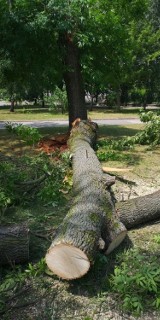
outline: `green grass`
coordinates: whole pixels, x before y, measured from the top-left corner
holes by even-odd
[[[142,129],[144,125],[142,124],[135,124],[133,125],[125,125],[121,126],[113,125],[105,126],[107,125],[100,125],[98,131],[98,136],[101,137],[116,137],[131,136],[135,135],[138,131]],[[68,130],[68,126],[59,127],[57,126],[58,127],[43,128],[39,128],[39,132],[43,135],[49,134],[47,135],[53,135],[57,133],[64,133]]]
[[[47,111],[43,111],[39,110],[35,111],[30,111],[24,112],[20,110],[15,110],[14,114],[10,112],[5,110],[0,110],[0,120],[7,121],[29,121],[38,120],[42,121],[49,120],[66,120],[68,119],[68,115],[66,114],[62,115],[57,113],[53,114]]]
[[[68,113],[63,114],[56,112],[52,113],[48,111],[48,108],[39,108],[31,106],[19,107],[21,106],[15,107],[15,112],[13,112],[13,113],[9,111],[9,106],[4,106],[6,107],[0,107],[0,120],[7,121],[19,121],[24,120],[22,121],[39,120],[68,120]],[[129,110],[125,109],[118,113],[113,110],[106,109],[106,110],[98,108],[88,112],[88,118],[89,116],[92,120],[101,119],[112,119],[133,118],[138,118],[139,109],[132,110]]]
[[[43,108],[39,106],[27,105],[22,105],[24,106],[19,105],[15,107],[15,112],[13,113],[12,114],[9,110],[10,106],[8,105],[2,105],[4,106],[0,106],[0,120],[7,121],[21,121],[39,120],[43,121],[44,120],[68,120],[68,114],[67,112],[63,114],[60,111],[58,112],[51,113],[49,110],[48,106],[47,106]],[[106,109],[99,107],[95,107],[94,106],[93,111],[88,111],[88,118],[89,116],[92,120],[101,119],[113,119],[134,118],[139,118],[139,112],[141,108],[137,107],[128,107],[122,108],[120,112],[118,112],[114,109],[112,109],[106,108]],[[147,112],[151,109],[147,108]]]
[[[133,125],[125,125],[121,126],[115,125],[108,125],[110,126],[104,125],[100,125],[99,128],[99,132],[98,130],[99,136],[106,137],[116,137],[131,136],[135,135],[138,131],[142,129],[145,126],[142,124],[135,124]]]
[[[93,312],[98,315],[98,310],[100,310],[103,302],[104,313],[108,311],[108,303],[113,300],[113,312],[119,308],[122,304],[122,300],[118,300],[117,292],[113,298],[113,293],[108,285],[108,277],[113,271],[118,253],[123,256],[123,252],[126,247],[126,242],[106,258],[101,253],[97,258],[95,263],[88,274],[81,279],[69,282],[61,280],[55,276],[48,276],[43,268],[41,273],[36,278],[35,271],[40,265],[41,261],[50,245],[55,228],[61,223],[69,208],[68,202],[59,202],[57,207],[51,204],[41,205],[39,201],[22,206],[11,208],[6,212],[6,217],[9,223],[27,221],[31,231],[30,238],[30,263],[19,267],[13,266],[9,266],[1,267],[2,275],[1,280],[4,280],[6,275],[9,281],[21,276],[24,283],[21,282],[19,288],[15,282],[15,289],[12,288],[4,293],[2,297],[2,304],[4,299],[5,304],[2,310],[10,306],[10,301],[15,301],[15,305],[20,305],[24,302],[29,304],[24,308],[9,308],[4,315],[3,320],[25,319],[29,320],[32,319],[36,320],[51,319],[53,314],[60,319],[66,319],[62,311],[66,312],[67,318],[74,319],[75,314],[79,317],[83,313],[83,319],[93,318]],[[153,151],[147,151],[145,146],[136,146],[135,150],[128,152],[124,150],[124,154],[130,153],[134,172],[130,172],[128,178],[131,180],[136,177],[144,179],[151,180],[158,177],[159,165],[160,147]],[[159,256],[159,233],[158,224],[148,228],[142,228],[133,231],[129,231],[130,241],[149,256],[153,254]],[[20,156],[23,154],[33,156],[38,152],[35,149],[25,145],[19,140],[5,130],[0,130],[0,151],[15,157]],[[99,126],[99,136],[120,138],[124,136],[131,136],[137,133],[142,127],[142,125],[129,125],[125,126]],[[39,129],[42,135],[53,135],[59,132],[67,132],[67,127],[63,127],[43,128]],[[126,162],[120,161],[114,162],[110,161],[105,165],[121,167],[126,166]],[[26,287],[29,284],[29,289],[23,295],[18,295],[15,300],[11,298]],[[29,270],[28,277],[22,276],[26,269]],[[35,302],[32,309],[31,301],[35,301],[38,297],[39,302]],[[49,238],[48,242],[45,238]],[[127,173],[124,173],[125,178]]]
[[[34,153],[34,149],[30,147],[25,145],[17,138],[10,133],[5,129],[1,129],[3,130],[0,130],[0,151],[8,155],[10,155],[13,153],[17,156],[28,153],[29,152],[30,154],[32,149]],[[136,134],[143,126],[144,125],[138,124],[136,125],[114,126],[99,126],[99,129],[98,134],[99,138],[103,137],[117,137],[119,138],[125,136],[131,136]],[[39,128],[39,132],[44,136],[53,136],[58,133],[66,133],[68,129],[68,126],[59,127],[57,126],[55,127],[43,128]]]

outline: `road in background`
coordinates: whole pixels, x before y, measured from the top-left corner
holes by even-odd
[[[21,124],[32,127],[38,128],[47,127],[51,127],[66,126],[68,125],[68,121],[62,120],[53,120],[51,121],[10,121],[13,123],[17,124]],[[125,119],[112,119],[96,120],[96,119],[92,121],[96,122],[99,125],[120,125],[135,124],[139,124],[142,122],[138,119],[127,119],[123,118]],[[6,121],[0,121],[0,129],[5,129],[5,124],[8,122]]]

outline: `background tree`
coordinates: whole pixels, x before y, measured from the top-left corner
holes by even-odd
[[[40,7],[30,5],[29,8],[26,0],[22,4],[18,1],[13,1],[12,10],[5,5],[4,6],[5,1],[1,1],[3,5],[1,13],[1,29],[0,33],[1,39],[0,62],[0,75],[1,87],[7,88],[11,98],[21,98],[25,99],[30,96],[35,97],[42,96],[45,91],[53,90],[55,85],[56,84],[61,81],[62,77],[61,70],[61,62],[56,51],[55,38],[52,30],[47,23],[41,12],[39,14]]]
[[[141,104],[145,107],[149,103],[155,102],[159,100],[159,92],[160,56],[160,33],[157,27],[158,15],[158,8],[153,1],[148,1],[147,5],[143,19],[139,19],[138,23],[133,22],[131,30],[130,30],[134,45],[132,52],[132,82],[131,99]]]
[[[69,115],[69,124],[77,117],[87,119],[87,111],[85,105],[85,90],[90,87],[92,91],[109,91],[114,93],[117,107],[120,107],[122,95],[127,97],[128,88],[137,88],[145,93],[144,104],[154,87],[159,84],[154,82],[159,58],[159,29],[152,23],[156,6],[150,6],[149,0],[133,0],[129,3],[125,0],[102,1],[98,0],[66,0],[62,2],[55,0],[41,2],[37,0],[33,2],[15,0],[9,3],[1,0],[0,25],[1,47],[0,54],[1,86],[7,87],[11,96],[18,93],[25,94],[29,92],[36,96],[48,91],[53,91],[55,85],[65,82],[68,97]]]

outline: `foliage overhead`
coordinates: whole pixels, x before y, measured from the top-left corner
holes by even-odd
[[[0,80],[1,86],[8,88],[10,95],[16,94],[23,97],[29,95],[35,97],[41,93],[54,90],[55,85],[61,85],[65,68],[63,62],[64,60],[65,48],[62,44],[62,39],[64,35],[69,40],[75,43],[80,53],[83,77],[85,85],[85,89],[91,92],[113,90],[119,92],[123,91],[125,86],[127,91],[131,89],[132,99],[134,98],[136,90],[140,89],[139,97],[142,96],[142,104],[151,99],[159,99],[159,88],[158,81],[159,77],[160,35],[158,26],[159,24],[159,2],[146,0],[133,0],[129,2],[126,0],[100,0],[80,0],[70,1],[66,0],[62,2],[57,0],[44,1],[42,2],[37,0],[33,2],[15,0],[7,2],[2,0],[0,2],[0,35],[1,39],[0,60]]]

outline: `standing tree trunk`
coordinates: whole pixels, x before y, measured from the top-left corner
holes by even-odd
[[[106,190],[106,181],[104,181],[104,177],[101,166],[92,147],[95,141],[97,125],[87,121],[81,121],[72,129],[69,143],[70,149],[73,155],[73,202],[69,211],[63,222],[59,228],[50,248],[46,255],[46,261],[49,268],[57,275],[65,279],[72,279],[79,278],[87,272],[94,261],[97,251],[101,248],[109,253],[120,244],[126,235],[127,231],[123,224],[119,220],[116,213],[109,190]]]
[[[14,112],[15,102],[14,98],[11,98],[10,112]]]
[[[120,87],[118,87],[116,93],[116,110],[119,111],[120,111],[121,107],[121,91]]]
[[[41,98],[42,108],[46,107],[45,106],[44,93],[42,91]]]
[[[61,46],[63,46],[64,50],[64,62],[65,66],[64,79],[66,86],[67,95],[68,99],[69,117],[69,126],[71,127],[72,121],[73,123],[76,118],[79,118],[83,120],[87,120],[87,109],[85,105],[85,94],[83,85],[83,81],[81,71],[80,59],[79,55],[79,51],[77,46],[74,42],[71,34],[66,34],[62,36],[61,35],[60,42]]]

